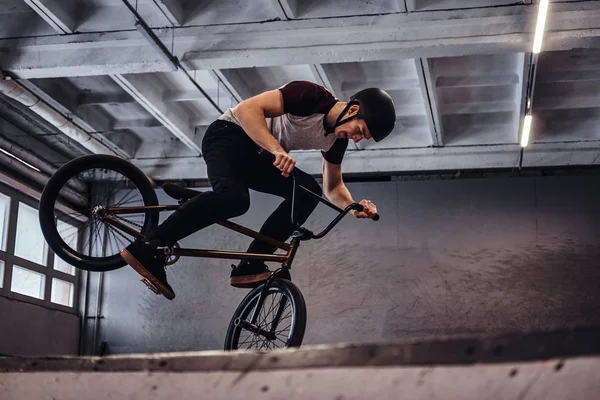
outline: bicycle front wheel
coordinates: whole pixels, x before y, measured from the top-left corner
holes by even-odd
[[[123,267],[126,263],[119,254],[121,249],[127,246],[137,238],[143,236],[158,224],[158,212],[154,210],[133,210],[127,213],[111,213],[110,209],[139,206],[158,206],[158,200],[151,182],[143,172],[126,160],[111,155],[89,155],[72,160],[57,170],[45,185],[40,201],[39,218],[41,229],[46,241],[55,254],[67,263],[81,269],[92,271],[108,271]],[[117,221],[123,229],[110,224],[109,220]]]
[[[307,315],[304,297],[296,285],[286,279],[274,279],[265,291],[261,308],[256,310],[264,285],[259,286],[251,291],[242,301],[236,310],[229,325],[224,346],[225,350],[267,350],[279,348],[297,347],[301,345],[305,331]],[[256,312],[256,317],[253,322],[252,317]]]

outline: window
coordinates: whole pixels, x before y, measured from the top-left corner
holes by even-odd
[[[77,270],[73,267],[54,255],[47,245],[40,228],[37,204],[35,200],[13,189],[0,184],[0,295],[8,297],[74,313],[74,306],[77,295]],[[59,231],[69,244],[76,247],[78,238],[78,227],[59,219],[56,224]]]
[[[44,299],[45,276],[40,273],[34,272],[16,265],[14,265],[12,272],[11,291],[40,299]]]
[[[71,225],[65,222],[59,220],[57,223],[57,229],[64,241],[72,248],[76,249],[77,245],[77,231],[78,231],[77,227]],[[54,269],[71,275],[75,275],[75,268],[71,265],[66,263],[65,261],[58,257],[54,257]]]
[[[35,263],[43,265],[47,264],[48,249],[41,230],[37,210],[23,203],[18,203],[17,227],[14,254],[18,257],[23,258]]]

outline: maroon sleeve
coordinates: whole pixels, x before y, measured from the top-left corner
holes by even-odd
[[[284,113],[288,113],[299,116],[307,116],[318,113],[327,113],[337,101],[337,100],[328,90],[321,86],[307,81],[293,81],[280,88],[283,97],[284,107]]]

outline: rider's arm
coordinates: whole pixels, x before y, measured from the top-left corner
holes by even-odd
[[[342,169],[341,164],[335,164],[328,161],[323,157],[322,167],[323,179],[323,185],[324,193],[329,200],[338,207],[343,208],[354,202],[354,201],[349,191],[342,180]]]
[[[342,170],[341,163],[339,164],[332,163],[323,157],[323,184],[324,192],[328,199],[337,206],[344,209],[354,201],[349,191],[342,180]],[[359,202],[364,207],[362,211],[351,210],[348,212],[358,218],[370,218],[377,214],[377,209],[373,203],[369,200],[364,199]]]
[[[277,140],[270,132],[267,125],[266,118],[271,118],[279,116],[284,113],[284,103],[282,94],[280,90],[271,90],[250,98],[241,102],[233,109],[233,113],[240,123],[241,127],[251,139],[261,147],[272,153],[275,157],[274,165],[281,170],[283,176],[288,177],[295,165],[295,160],[285,151]]]
[[[244,131],[261,147],[272,153],[284,151],[280,144],[270,132],[267,125],[266,118],[271,118],[279,116],[284,113],[284,109],[283,98],[280,90],[271,90],[252,97],[241,102],[233,109],[233,113],[240,123]]]

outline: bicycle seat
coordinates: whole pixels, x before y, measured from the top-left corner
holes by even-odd
[[[166,194],[173,198],[177,200],[186,200],[196,196],[201,192],[191,189],[185,188],[176,184],[172,183],[166,183],[162,185],[162,187]]]

